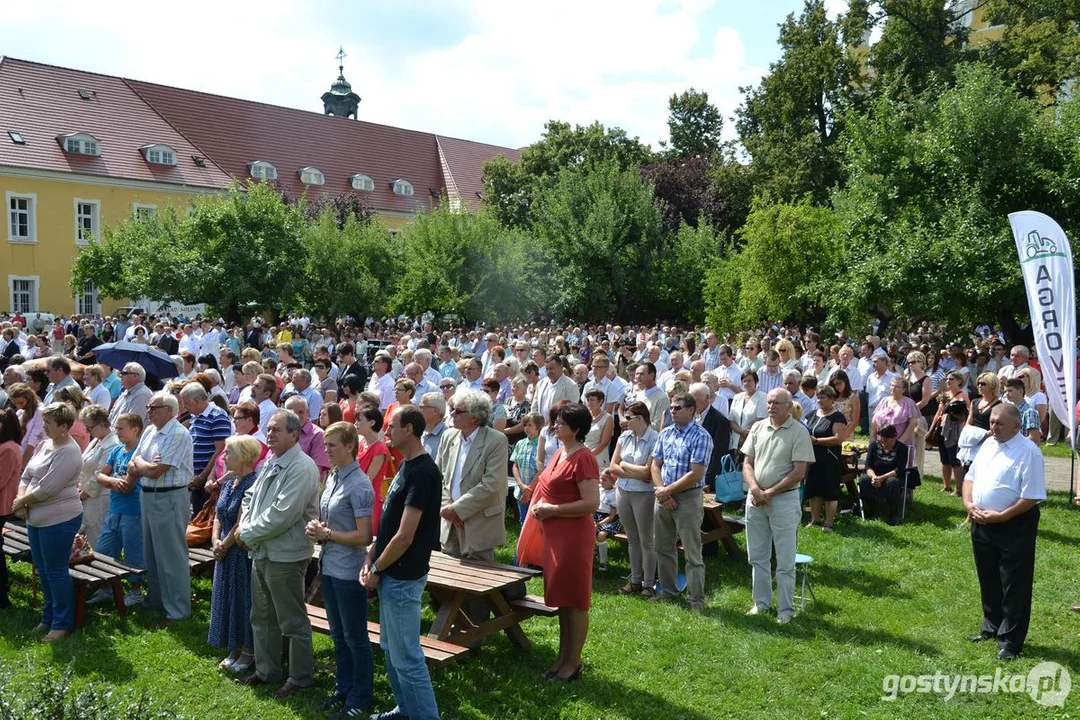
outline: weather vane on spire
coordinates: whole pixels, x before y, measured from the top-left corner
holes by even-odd
[[[336,56],[339,61],[339,74],[343,74],[343,58],[347,56],[343,49],[343,46],[339,46],[339,52]]]

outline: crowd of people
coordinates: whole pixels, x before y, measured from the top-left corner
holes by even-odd
[[[1063,427],[1048,410],[1036,359],[1025,345],[1011,348],[989,327],[960,342],[944,343],[941,330],[927,325],[885,340],[871,335],[860,341],[776,325],[721,339],[707,328],[580,326],[436,330],[432,321],[342,319],[327,325],[298,316],[276,325],[255,317],[245,325],[138,316],[57,318],[47,326],[21,316],[0,318],[0,509],[0,527],[14,515],[26,523],[44,599],[40,630],[48,643],[71,633],[73,619],[69,556],[77,533],[99,551],[146,570],[144,580],[132,580],[123,603],[162,611],[164,625],[190,617],[189,534],[202,517],[216,561],[208,642],[228,653],[219,665],[246,685],[280,684],[274,695],[287,696],[313,684],[311,628],[305,604],[314,544],[320,544],[318,573],[337,666],[335,689],[323,708],[339,717],[360,717],[371,705],[373,661],[366,628],[369,592],[377,591],[385,664],[398,705],[380,718],[439,716],[419,640],[421,600],[432,550],[488,562],[507,541],[507,507],[521,526],[516,561],[544,568],[545,603],[558,609],[561,647],[546,680],[580,679],[591,605],[594,549],[606,571],[608,538],[625,533],[631,576],[620,592],[658,602],[677,601],[678,545],[683,549],[690,611],[706,609],[702,509],[726,458],[742,462],[747,554],[753,572],[751,615],[774,614],[781,625],[794,619],[796,537],[809,501],[809,527],[831,533],[839,514],[842,446],[860,431],[870,440],[853,510],[871,520],[884,502],[890,523],[897,524],[907,492],[920,481],[928,440],[939,448],[945,490],[962,497],[970,519],[987,617],[979,637],[997,637],[1003,652],[1020,652],[1030,611],[1014,586],[989,588],[997,562],[1022,577],[1003,518],[1034,533],[1042,485],[1025,444],[1023,470],[988,494],[983,486],[1017,455],[1010,431],[1030,444],[1061,441]],[[103,343],[122,340],[156,347],[174,358],[176,377],[155,378],[137,361],[113,369],[96,355]],[[0,607],[8,606],[6,566],[0,566]],[[489,616],[483,602],[464,609],[475,622]],[[288,638],[287,670],[280,662]]]

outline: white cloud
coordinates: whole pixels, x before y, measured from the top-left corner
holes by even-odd
[[[347,5],[346,18],[333,26],[317,25],[312,3],[265,0],[259,3],[188,0],[180,11],[167,4],[115,0],[90,10],[87,5],[49,0],[35,4],[0,0],[0,47],[13,56],[316,111],[335,74],[333,55],[340,42],[347,48],[346,75],[361,98],[360,115],[364,120],[519,147],[537,139],[547,119],[616,125],[652,144],[666,135],[667,98],[691,86],[706,91],[725,116],[727,135],[733,134],[728,119],[741,100],[737,87],[756,83],[766,70],[749,65],[738,31],[721,26],[710,38],[698,36],[706,12],[717,10],[716,0],[664,0],[511,2],[503,0],[456,0],[469,33],[452,46],[435,49],[403,48],[397,54],[350,40],[350,29],[364,22],[363,5]]]

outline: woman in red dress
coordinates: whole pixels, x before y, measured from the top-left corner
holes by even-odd
[[[375,407],[368,407],[357,405],[355,426],[359,436],[358,454],[357,458],[361,469],[368,477],[372,484],[376,497],[373,509],[373,523],[379,519],[384,497],[384,485],[388,474],[390,455],[389,450],[379,433],[383,425],[383,414]]]
[[[559,654],[555,663],[544,675],[546,680],[571,681],[579,679],[583,670],[581,655],[588,631],[592,586],[592,563],[595,528],[591,517],[599,505],[599,469],[595,455],[582,443],[591,426],[591,412],[582,404],[567,404],[557,410],[555,431],[563,446],[534,483],[533,502],[529,512],[532,519],[525,526],[534,525],[533,531],[543,536],[543,562],[546,605],[559,608],[560,640]]]

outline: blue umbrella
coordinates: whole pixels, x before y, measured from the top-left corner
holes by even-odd
[[[98,361],[115,368],[121,368],[130,361],[142,366],[148,374],[154,375],[159,378],[170,378],[178,375],[175,364],[170,356],[159,349],[142,344],[124,341],[109,343],[105,343],[98,346],[93,351]]]

